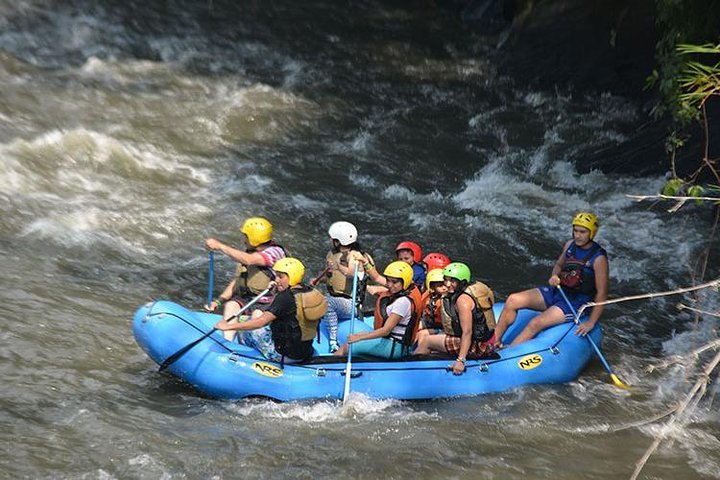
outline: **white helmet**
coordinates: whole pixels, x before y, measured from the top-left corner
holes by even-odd
[[[345,221],[340,221],[332,224],[329,228],[328,233],[331,238],[339,241],[341,245],[346,246],[356,242],[358,234],[356,227],[352,224]]]

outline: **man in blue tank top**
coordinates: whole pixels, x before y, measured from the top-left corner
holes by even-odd
[[[593,213],[582,212],[573,217],[573,239],[566,242],[548,281],[549,286],[544,286],[511,294],[507,299],[495,330],[496,342],[501,345],[503,334],[515,320],[519,309],[526,308],[542,311],[517,336],[510,345],[516,345],[531,339],[539,332],[553,325],[573,320],[572,309],[578,310],[582,305],[591,301],[600,302],[607,300],[609,271],[607,255],[604,249],[593,240],[599,227],[597,218]],[[591,331],[601,316],[604,306],[597,306],[591,309],[588,320],[578,325],[576,333],[583,336]],[[563,288],[572,306],[568,305],[558,288]]]

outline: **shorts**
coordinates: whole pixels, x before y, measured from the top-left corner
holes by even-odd
[[[377,339],[363,340],[356,342],[351,345],[353,354],[365,354],[388,359],[396,359],[405,356],[409,353],[407,348],[403,348],[403,345],[399,342],[389,338],[375,338]]]
[[[468,357],[483,357],[492,353],[496,348],[494,342],[487,341],[489,342],[472,342],[468,353]],[[449,354],[455,356],[460,354],[461,337],[449,335],[445,335],[444,345],[446,350]]]
[[[546,308],[549,308],[555,306],[561,309],[567,320],[573,321],[575,316],[573,311],[563,297],[558,288],[550,286],[543,286],[538,288],[544,300]],[[593,300],[588,294],[580,294],[566,293],[568,299],[572,305],[572,308],[577,312],[581,306]]]

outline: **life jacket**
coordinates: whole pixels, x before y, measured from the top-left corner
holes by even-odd
[[[420,322],[423,328],[428,329],[442,328],[442,318],[441,314],[442,304],[442,295],[428,291],[425,291],[422,296],[422,305],[420,317]]]
[[[302,283],[299,287],[291,289],[295,297],[297,310],[296,317],[299,323],[301,330],[301,337],[302,341],[313,340],[317,332],[320,320],[327,311],[328,305],[326,297],[317,289]]]
[[[337,269],[327,274],[326,282],[328,291],[330,295],[339,297],[352,298],[352,291],[353,281],[352,276],[349,278]],[[349,265],[349,257],[351,253],[356,258],[361,255],[371,265],[375,264],[369,253],[351,250],[347,252],[329,252],[325,260],[331,261],[339,265],[343,265],[346,269]],[[362,279],[358,278],[358,291],[356,295],[356,302],[361,305],[364,300],[365,289],[367,280],[367,275],[363,275]]]
[[[562,271],[558,274],[560,280],[560,284],[568,293],[583,294],[593,296],[597,293],[595,281],[595,273],[593,265],[594,261],[598,256],[607,255],[604,249],[597,243],[593,241],[592,246],[588,249],[579,248],[574,241],[567,249],[565,253],[565,260]]]
[[[415,341],[419,324],[418,320],[422,307],[422,297],[420,292],[415,284],[411,284],[408,288],[392,295],[389,291],[384,292],[378,296],[376,303],[374,314],[374,327],[376,330],[380,328],[384,325],[388,318],[387,307],[399,298],[404,296],[408,297],[411,302],[411,313],[410,320],[404,326],[404,332],[402,336],[391,332],[388,337],[400,343],[406,348],[411,346]]]
[[[242,297],[255,296],[267,288],[270,282],[275,279],[275,275],[271,267],[260,265],[246,265],[239,263],[235,273],[235,282],[234,293]],[[288,256],[288,252],[280,245],[270,241],[270,246],[280,247],[283,251],[285,256]],[[246,253],[255,253],[258,249],[247,249]]]
[[[327,302],[325,296],[315,288],[304,284],[289,289],[296,303],[296,313],[290,318],[279,318],[269,323],[276,350],[283,356],[292,352],[297,356],[304,358],[312,355],[312,342],[317,331],[320,319],[327,310]]]
[[[478,281],[471,284],[457,292],[443,297],[441,313],[444,333],[454,336],[462,337],[462,330],[459,315],[457,309],[457,301],[460,296],[464,294],[468,295],[473,299],[474,305],[472,312],[472,342],[483,342],[488,340],[492,335],[496,324],[495,317],[492,307],[494,302],[494,295],[492,291],[488,286]]]

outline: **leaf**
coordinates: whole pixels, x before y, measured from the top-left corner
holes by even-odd
[[[688,195],[691,197],[699,197],[703,196],[705,190],[702,186],[698,185],[692,185],[688,190]],[[700,205],[704,202],[701,200],[695,200],[696,205]]]
[[[684,183],[682,179],[678,178],[673,178],[668,180],[663,187],[662,194],[668,196],[675,196],[683,185]]]

